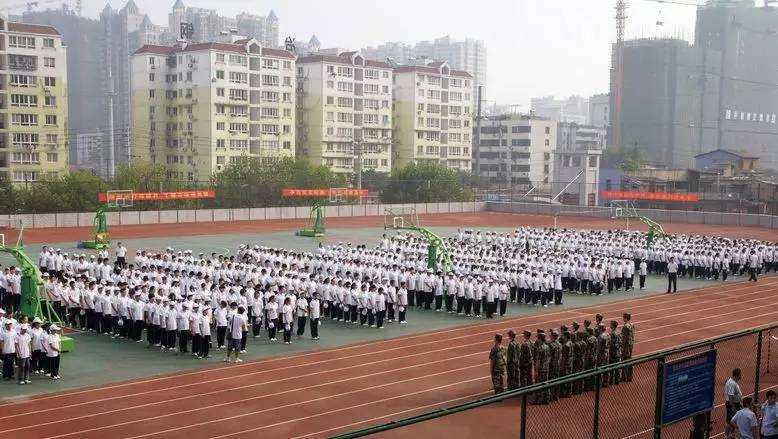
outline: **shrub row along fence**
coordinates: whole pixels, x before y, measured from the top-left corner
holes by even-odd
[[[496,395],[440,409],[337,436],[336,439],[353,439],[384,432],[393,433],[388,437],[442,437],[446,432],[481,431],[495,437],[546,438],[620,438],[624,439],[659,438],[721,437],[726,425],[723,386],[735,367],[742,370],[741,388],[745,396],[754,396],[755,401],[764,401],[764,391],[778,388],[778,349],[773,335],[778,333],[778,325],[743,331],[680,346],[675,348],[636,357],[630,360]],[[591,389],[568,398],[562,398],[547,405],[533,405],[533,400],[541,392],[556,392],[565,386],[579,386]],[[690,436],[695,419],[708,430],[698,436]],[[633,380],[613,385],[614,376],[623,376],[628,370]],[[710,371],[709,381],[700,380]],[[689,391],[695,382],[698,388]]]

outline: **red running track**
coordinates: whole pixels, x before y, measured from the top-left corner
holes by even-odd
[[[638,297],[602,305],[510,318],[356,345],[146,379],[56,394],[43,395],[0,405],[0,434],[16,438],[217,438],[237,437],[290,438],[323,437],[395,419],[488,394],[491,388],[487,358],[493,333],[515,329],[549,328],[591,317],[599,311],[606,319],[617,318],[625,311],[631,312],[637,329],[636,354],[646,353],[754,326],[775,322],[778,317],[778,278],[764,278],[757,284],[734,282],[688,291],[680,294]],[[468,437],[472,432],[461,430],[445,432],[449,437]]]

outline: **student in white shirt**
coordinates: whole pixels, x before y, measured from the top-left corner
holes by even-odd
[[[238,308],[238,312],[233,314],[230,318],[229,329],[229,334],[230,338],[225,362],[230,363],[231,359],[230,358],[233,351],[234,353],[236,363],[242,363],[242,361],[239,357],[242,337],[243,333],[248,331],[248,327],[246,321],[245,309],[242,306]]]
[[[198,358],[210,358],[209,354],[211,338],[211,319],[209,307],[203,306],[199,322],[200,326],[200,337],[201,335],[200,348]]]
[[[294,321],[293,313],[293,309],[291,305],[291,301],[289,297],[285,298],[281,313],[282,314],[283,334],[285,344],[291,344],[291,336],[292,328]]]
[[[304,296],[300,296],[296,302],[295,307],[296,307],[297,321],[298,325],[296,335],[301,338],[304,334],[307,321],[308,311],[309,305],[307,300]]]
[[[311,336],[313,340],[319,340],[319,334],[320,313],[321,309],[319,297],[319,292],[314,292],[311,300],[309,303],[309,314],[311,329]]]
[[[276,335],[277,327],[279,323],[278,320],[278,305],[275,300],[275,296],[271,295],[268,299],[265,309],[267,316],[267,325],[269,341],[273,342],[277,340]]]
[[[222,300],[219,304],[219,308],[214,311],[214,317],[216,325],[217,333],[217,350],[225,349],[225,340],[227,329],[228,322],[227,319],[228,310],[226,301]]]
[[[724,387],[725,393],[726,422],[729,422],[734,415],[741,407],[741,403],[743,396],[741,389],[738,383],[741,379],[742,373],[740,368],[735,368],[732,373],[731,377],[726,382]]]
[[[47,358],[48,356],[50,375],[51,379],[56,380],[60,379],[59,371],[60,367],[60,337],[59,332],[60,328],[56,325],[52,325],[50,328],[50,334],[47,339]]]
[[[32,352],[32,345],[31,336],[28,330],[27,324],[22,324],[20,327],[19,333],[16,338],[17,369],[18,381],[19,385],[30,384],[31,382],[29,378]]]
[[[18,335],[12,326],[13,322],[11,319],[6,319],[0,332],[0,352],[2,353],[3,367],[2,376],[4,380],[9,381],[14,377],[14,364],[16,357],[16,340]]]

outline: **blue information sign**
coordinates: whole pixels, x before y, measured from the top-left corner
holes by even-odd
[[[702,353],[666,363],[664,367],[664,377],[662,397],[662,425],[666,425],[712,410],[714,406],[716,362],[716,350],[710,350]]]

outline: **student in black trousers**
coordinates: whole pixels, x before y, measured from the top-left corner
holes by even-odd
[[[674,258],[670,258],[670,261],[667,266],[668,280],[668,286],[667,293],[673,293],[677,292],[677,279],[678,265],[675,261]]]

